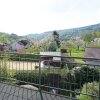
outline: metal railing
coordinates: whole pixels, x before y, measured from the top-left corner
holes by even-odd
[[[55,96],[55,98],[47,99],[50,100],[69,100],[73,99],[78,100],[100,100],[100,63],[99,65],[100,59],[75,57],[69,57],[55,56],[56,57],[60,57],[61,59],[60,61],[56,60],[52,60],[54,56],[47,55],[44,58],[44,55],[23,54],[11,53],[9,54],[0,54],[0,82],[5,84],[5,83],[13,85],[21,86],[24,85],[24,86],[28,84],[29,85],[34,86],[32,87],[36,89],[33,91],[37,91],[36,90],[40,93],[40,96],[41,100],[45,100],[44,97],[44,93],[45,95],[49,94]],[[27,99],[30,100],[32,99]]]

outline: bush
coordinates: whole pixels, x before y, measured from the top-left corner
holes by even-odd
[[[99,83],[95,82],[91,82],[93,83],[88,83],[83,85],[82,92],[81,91],[82,95],[81,93],[78,99],[81,100],[98,100],[99,88]],[[86,94],[86,95],[85,96],[85,94]],[[87,96],[87,94],[88,94],[88,95]]]
[[[41,70],[41,85],[45,85],[43,86],[42,87],[43,90],[48,90],[48,86],[46,89],[46,87],[44,87],[49,85],[49,81],[50,83],[51,88],[52,87],[56,87],[57,89],[57,85],[59,84],[59,87],[63,89],[70,90],[70,85],[72,90],[73,88],[73,84],[70,84],[70,81],[69,77],[70,79],[70,74],[66,74],[68,73],[68,69],[53,69],[51,68],[50,70],[46,69]],[[39,74],[39,70],[36,70],[32,71],[20,71],[15,74],[14,79],[15,77],[18,81],[19,79],[19,83],[16,83],[20,85],[25,84],[28,82],[35,84],[37,84],[38,86],[39,82],[39,76],[40,78]],[[70,95],[71,94],[67,91],[60,91],[58,90],[60,94],[66,95]],[[49,80],[49,76],[50,74],[52,78],[50,79]],[[59,83],[58,84],[57,83],[58,80],[56,79],[59,79]],[[59,77],[55,79],[54,77],[56,77],[54,76]],[[74,80],[72,79],[71,79],[72,82]],[[51,79],[52,81],[50,82],[50,81]],[[61,75],[61,79],[60,77]]]
[[[39,61],[40,56],[38,55],[26,54],[10,54],[9,56],[10,60],[17,61]]]
[[[74,86],[75,89],[78,89],[82,87],[84,83],[88,82],[99,81],[99,70],[96,68],[92,68],[85,66],[87,67],[83,66],[85,67],[82,67],[74,69],[71,70],[66,73],[64,73],[63,77],[62,75],[63,81],[65,84],[66,86],[66,83],[69,83],[70,86],[71,84],[72,90]]]
[[[46,82],[47,82],[46,78],[47,80],[47,74],[45,72],[41,72],[41,76],[39,76],[39,71],[38,70],[36,71],[20,71],[15,74],[14,78],[16,78],[18,80],[20,81],[18,82],[23,81],[22,85],[24,82],[31,82],[29,83],[39,84],[39,77],[41,77],[41,85],[42,85]],[[20,82],[19,84],[21,84]]]
[[[99,70],[96,68],[91,68],[86,66],[82,66],[84,67],[73,69],[71,70],[66,73],[62,73],[65,75],[62,76],[61,83],[61,87],[62,89],[71,90],[70,91],[67,92],[68,91],[63,91],[64,94],[70,95],[71,92],[70,92],[72,89],[72,91],[75,91],[77,89],[82,89],[80,88],[84,85],[83,84],[88,82],[99,81]],[[73,92],[72,95],[74,98],[75,94],[75,93]]]
[[[61,76],[60,83],[60,88],[63,89],[65,89],[60,91],[61,94],[69,96],[70,94],[74,97],[75,97],[75,93],[74,92],[72,93],[71,91],[75,91],[76,89],[80,89],[83,85],[85,83],[89,82],[98,81],[99,79],[99,70],[95,68],[85,67],[81,67],[81,68],[69,70],[65,68],[66,69],[62,68],[64,69],[52,69],[48,70],[50,69],[43,70],[45,69],[41,70],[41,85],[49,86],[48,85],[48,74],[59,74]],[[21,71],[17,72],[14,78],[17,78],[15,79],[19,80],[32,83],[39,84],[39,70],[36,70],[32,71]],[[66,91],[67,90],[68,90],[70,91]]]
[[[0,61],[0,77],[1,79],[0,80],[2,81],[6,80],[9,76],[8,68],[7,63],[8,59],[8,55],[5,54],[4,56]]]
[[[77,86],[75,87],[80,88],[80,85],[81,87],[84,83],[88,82],[99,81],[99,70],[96,68],[92,68],[85,66],[87,67],[83,67],[73,70],[72,72],[75,76],[75,81],[77,84]]]

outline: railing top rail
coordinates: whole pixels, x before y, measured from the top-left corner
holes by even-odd
[[[13,54],[22,55],[26,55],[39,56],[40,58],[46,56],[44,57],[49,57],[47,56],[52,57],[56,57],[67,58],[72,59],[70,58],[76,59],[89,60],[100,60],[100,58],[88,57],[81,57],[69,56],[60,56],[48,55],[43,55],[37,54],[25,53],[17,53],[13,52],[7,53],[0,52],[0,54]]]

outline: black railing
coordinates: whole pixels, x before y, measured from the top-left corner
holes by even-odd
[[[33,86],[40,94],[40,96],[41,100],[45,100],[44,98],[44,94],[49,94],[57,97],[56,98],[56,99],[52,99],[52,98],[49,100],[56,100],[58,97],[59,99],[58,100],[62,97],[61,100],[77,99],[82,100],[100,100],[100,62],[99,64],[100,59],[94,58],[68,57],[56,56],[46,55],[44,58],[44,55],[23,54],[16,54],[13,53],[9,54],[0,54],[0,82],[6,84],[4,83],[20,86],[27,86],[27,84]],[[59,57],[62,59],[60,60],[53,60],[53,57]],[[32,99],[27,99],[30,100]],[[46,60],[45,58],[46,56]]]

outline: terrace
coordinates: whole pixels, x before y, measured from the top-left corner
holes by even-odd
[[[77,59],[81,59],[84,61],[87,59],[92,61],[93,60],[100,60],[100,59],[88,58],[70,57],[54,56],[64,58],[64,61],[60,61],[60,63],[59,67],[57,66],[51,67],[51,64],[49,67],[49,62],[51,62],[51,59],[45,60],[45,62],[47,61],[48,63],[43,69],[41,66],[41,64],[40,64],[43,59],[40,57],[44,55],[21,54],[15,54],[12,53],[8,54],[0,54],[0,100],[100,100],[100,65],[95,65],[82,63],[74,62],[69,62],[72,58],[76,60],[77,62]],[[84,98],[89,98],[87,99],[81,99],[82,96],[84,96]],[[38,68],[35,66],[39,65],[39,67]],[[83,92],[83,88],[85,89]]]

